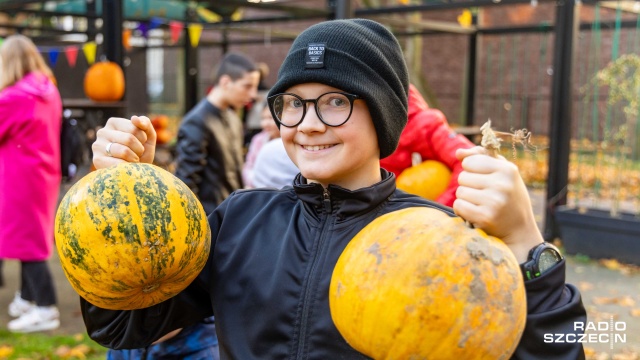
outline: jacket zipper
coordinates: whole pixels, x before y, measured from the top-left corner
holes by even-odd
[[[318,258],[321,252],[325,238],[325,229],[330,218],[331,212],[331,203],[329,190],[325,188],[323,194],[323,202],[326,215],[320,234],[320,238],[318,246],[312,260],[311,269],[309,274],[304,296],[302,312],[302,318],[300,324],[298,345],[295,359],[303,359],[303,354],[306,341],[306,330],[308,319],[309,305],[311,294],[311,283],[313,282],[314,276],[317,266]]]

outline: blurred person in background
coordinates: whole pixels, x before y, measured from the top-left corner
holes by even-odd
[[[254,105],[262,108],[260,115],[260,126],[262,130],[259,133],[252,137],[245,160],[242,171],[243,180],[246,188],[251,188],[255,187],[252,181],[254,168],[257,157],[262,148],[267,142],[280,137],[280,132],[272,116],[265,99],[262,104]]]
[[[456,157],[456,150],[461,148],[466,149],[474,147],[473,143],[462,135],[457,134],[448,124],[446,117],[440,110],[430,108],[427,103],[414,85],[410,83],[408,97],[408,122],[401,134],[397,149],[389,156],[380,161],[381,167],[395,174],[397,178],[406,169],[412,166],[412,157],[414,152],[420,154],[422,161],[433,160],[441,162],[451,170],[451,177],[447,189],[436,199],[439,203],[451,207],[456,198],[456,191],[458,187],[458,176],[462,170],[461,160]]]
[[[253,101],[256,96],[260,73],[254,62],[245,56],[237,53],[228,53],[222,60],[217,69],[212,90],[192,110],[187,113],[180,124],[176,149],[176,176],[186,183],[200,200],[207,215],[233,191],[243,188],[242,167],[244,162],[243,149],[243,125],[236,112]]]
[[[278,137],[269,141],[262,147],[257,155],[251,176],[251,182],[254,188],[261,188],[268,187],[280,189],[286,186],[292,186],[294,179],[299,172],[298,168],[291,160],[288,156],[281,137]]]
[[[7,323],[8,330],[14,332],[30,332],[57,329],[60,324],[55,287],[47,261],[51,257],[54,240],[54,221],[61,180],[60,141],[62,104],[60,95],[53,81],[53,75],[31,40],[23,35],[12,35],[3,41],[0,51],[0,259],[15,259],[21,262],[20,290],[16,294],[8,309],[9,315],[17,318]]]
[[[244,135],[243,143],[246,149],[250,143],[253,137],[262,130],[261,121],[263,108],[266,107],[266,98],[270,87],[266,83],[266,79],[269,75],[270,71],[269,67],[265,62],[260,62],[256,64],[260,77],[256,96],[253,102],[245,105],[243,113]]]

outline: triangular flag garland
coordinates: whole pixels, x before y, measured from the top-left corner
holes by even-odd
[[[204,7],[200,6],[196,9],[197,14],[206,21],[209,22],[218,22],[223,19],[219,15],[212,11]]]
[[[141,35],[143,37],[146,39],[148,37],[149,27],[146,23],[142,22],[140,22],[136,28],[135,30],[137,30]]]
[[[184,28],[184,24],[182,22],[176,21],[170,21],[169,24],[171,40],[171,44],[175,44],[179,39],[182,32]]]
[[[131,45],[130,41],[132,34],[132,33],[131,29],[124,29],[122,32],[122,45],[124,48],[127,51],[131,49]]]
[[[95,62],[96,53],[97,47],[97,45],[94,41],[86,43],[83,46],[83,52],[87,61],[88,64],[91,65]]]
[[[64,49],[67,62],[72,68],[75,67],[77,61],[78,51],[78,47],[74,46],[68,46]]]
[[[203,29],[203,25],[194,23],[195,24],[189,24],[188,29],[190,42],[192,47],[197,47],[199,43],[200,39]]]
[[[59,54],[59,50],[57,49],[51,49],[48,54],[50,63],[52,68],[56,65]]]
[[[471,26],[473,21],[473,16],[470,10],[468,9],[464,9],[463,11],[457,18],[458,23],[463,27],[467,28]]]
[[[140,22],[135,29],[123,29],[123,47],[127,50],[131,50],[131,45],[130,41],[135,31],[146,38],[150,29],[151,30],[159,28],[163,25],[168,25],[170,37],[170,44],[172,45],[178,42],[185,27],[187,27],[189,40],[192,47],[198,47],[204,27],[203,23],[186,23],[176,20],[167,20],[153,16],[148,22]],[[55,67],[58,61],[60,52],[64,52],[68,65],[73,68],[76,65],[80,46],[88,64],[92,65],[96,60],[97,45],[95,41],[90,41],[81,45],[57,46],[38,46],[39,52],[49,60],[51,67]],[[236,20],[242,16],[242,12],[237,11],[231,19]],[[205,18],[205,21],[214,22],[221,20],[218,18]],[[4,42],[4,38],[0,38],[0,45]],[[202,18],[202,13],[198,13]]]
[[[152,17],[149,21],[149,30],[152,30],[160,27],[164,23],[163,19],[156,17]]]

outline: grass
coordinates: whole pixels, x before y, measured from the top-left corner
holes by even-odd
[[[50,335],[41,333],[21,334],[17,334],[11,333],[5,330],[0,330],[0,360],[49,360],[68,359],[105,360],[107,349],[99,345],[89,338],[87,334],[65,335]]]

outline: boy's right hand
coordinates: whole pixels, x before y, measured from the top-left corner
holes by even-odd
[[[122,162],[133,162],[152,163],[155,154],[156,138],[156,134],[149,118],[145,116],[132,116],[131,120],[123,118],[119,118],[113,117],[108,119],[106,126],[97,131],[96,141],[92,144],[93,158],[93,163],[96,169],[104,168],[116,165]],[[108,147],[110,154],[106,153]]]

